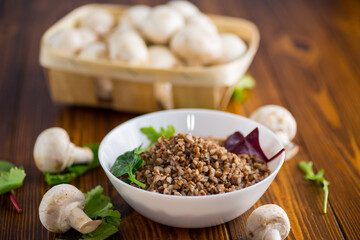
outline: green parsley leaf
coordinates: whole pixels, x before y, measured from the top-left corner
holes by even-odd
[[[125,153],[117,157],[116,161],[115,162],[110,171],[114,176],[119,177],[125,174],[128,174],[128,180],[135,183],[136,184],[143,188],[145,187],[145,184],[140,182],[136,179],[134,174],[136,170],[136,168],[141,166],[143,164],[143,160],[140,158],[139,153],[138,153],[141,147],[140,145],[139,147]]]
[[[2,161],[0,160],[0,172],[7,171],[11,168],[15,166],[10,162],[4,161]]]
[[[157,142],[158,138],[160,138],[162,136],[166,137],[164,138],[168,138],[171,136],[175,134],[175,129],[172,125],[168,125],[166,130],[164,127],[161,127],[159,132],[157,131],[152,127],[144,127],[139,130],[143,133],[143,134],[147,136],[147,137],[150,142],[150,146],[155,143]]]
[[[319,182],[322,184],[325,197],[324,198],[323,213],[326,214],[327,210],[328,195],[329,193],[328,189],[329,183],[323,176],[324,174],[324,169],[319,170],[315,175],[312,168],[314,163],[310,162],[301,161],[299,164],[299,168],[305,173],[304,179],[313,181],[318,182]]]
[[[100,166],[99,160],[98,157],[98,149],[100,144],[99,143],[95,143],[93,144],[88,144],[84,146],[89,148],[92,150],[94,158],[92,162],[88,164],[80,164],[71,166],[66,169],[67,172],[63,173],[53,174],[46,172],[44,173],[45,177],[45,180],[49,186],[63,183],[67,183],[71,181],[77,177],[82,175],[89,170],[96,167]]]
[[[255,81],[251,75],[249,74],[245,74],[239,79],[235,86],[232,96],[232,98],[239,101],[243,101],[245,97],[247,92],[255,87]]]
[[[11,190],[19,187],[22,186],[24,179],[26,175],[24,169],[22,168],[13,167],[8,171],[4,171],[0,173],[0,194],[3,194],[10,191]]]

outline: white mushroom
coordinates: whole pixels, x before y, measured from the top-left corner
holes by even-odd
[[[155,68],[170,68],[175,67],[181,65],[179,61],[175,55],[168,48],[164,46],[155,45],[150,47],[149,48],[149,66]]]
[[[79,28],[75,30],[77,30],[81,36],[83,45],[82,48],[86,47],[87,46],[92,43],[96,42],[98,38],[98,37],[95,32],[87,28]]]
[[[124,11],[121,15],[119,19],[119,24],[128,24],[132,26],[132,27],[136,29],[140,27],[142,23],[148,16],[151,10],[151,7],[143,5],[137,5],[133,6]]]
[[[85,204],[85,197],[83,193],[74,186],[67,184],[61,184],[53,187],[48,191],[46,192],[41,201],[39,207],[39,215],[41,223],[46,229],[52,232],[61,233],[68,231],[71,227],[84,234],[92,232],[101,224],[102,220],[92,220],[83,211]]]
[[[211,64],[217,61],[221,55],[222,51],[222,47],[221,40],[218,34],[214,34],[213,32],[209,31],[198,26],[193,26],[189,25],[181,29],[172,39],[170,43],[170,47],[172,51],[185,60],[189,65],[198,66],[206,65]]]
[[[178,12],[174,10],[170,7],[165,5],[160,5],[153,8],[150,13],[148,17],[143,21],[140,27],[140,30],[145,39],[153,43],[158,44],[166,44],[175,33],[181,29],[184,25],[184,18]]]
[[[127,22],[122,22],[124,23],[120,23],[114,30],[114,32],[123,32],[132,31],[137,32],[137,31],[131,24]]]
[[[75,163],[89,163],[93,161],[93,152],[89,148],[85,148],[77,147],[72,143],[70,141],[69,136],[65,130],[57,127],[53,127],[45,130],[39,135],[35,143],[34,150],[34,157],[35,163],[39,170],[43,172],[49,172],[54,173],[63,171],[66,167],[70,166]]]
[[[261,107],[251,114],[250,118],[266,126],[272,130],[279,138],[285,147],[286,159],[287,161],[294,156],[298,151],[299,147],[295,144],[290,141],[295,137],[297,129],[296,121],[292,114],[286,109],[280,106],[276,105],[266,105]]]
[[[187,18],[191,16],[196,15],[200,13],[199,9],[193,4],[190,2],[182,0],[177,0],[173,1],[169,1],[167,4],[172,8],[179,12],[184,18]]]
[[[252,240],[278,240],[285,239],[289,233],[290,229],[290,223],[288,217],[286,213],[282,208],[277,205],[273,204],[268,204],[260,207],[254,210],[250,215],[247,220],[246,227],[246,233],[247,239]]]
[[[79,55],[77,56],[81,59],[90,60],[106,60],[108,57],[108,53],[106,44],[102,42],[96,42],[87,46],[83,49],[81,51]]]
[[[245,53],[247,48],[247,47],[244,41],[242,41],[239,37],[234,34],[228,33],[223,33],[225,34],[220,34],[221,42],[222,40],[222,45],[223,49],[221,58],[219,59],[219,63],[223,63],[231,61],[239,57]]]
[[[96,37],[97,38],[95,34],[89,30],[79,29],[67,29],[58,32],[51,37],[50,38],[47,43],[48,45],[57,50],[60,52],[67,54],[74,54],[82,48],[91,43],[92,42],[96,41]]]
[[[195,15],[194,15],[188,18],[187,21],[187,25],[193,25],[198,26],[214,33],[217,34],[218,32],[216,25],[213,23],[211,19],[204,14],[200,14],[202,13]]]
[[[88,28],[100,35],[104,35],[110,31],[114,24],[114,20],[112,16],[107,10],[101,9],[96,9],[80,20],[80,24],[79,22],[80,27]]]
[[[113,61],[130,65],[134,66],[138,66],[145,65],[148,61],[148,50],[146,45],[144,41],[136,32],[132,31],[117,31],[112,34],[109,39],[109,51],[110,59]]]

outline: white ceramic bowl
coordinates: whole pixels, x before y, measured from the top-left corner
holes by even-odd
[[[112,184],[128,204],[142,215],[156,222],[171,226],[185,228],[198,228],[218,225],[234,219],[242,214],[255,204],[267,189],[283,164],[285,156],[284,152],[268,164],[271,174],[261,182],[243,189],[228,193],[204,196],[174,196],[155,193],[134,187],[120,180],[110,173],[110,169],[118,155],[135,148],[142,144],[146,146],[150,143],[140,131],[141,127],[152,126],[156,129],[170,125],[175,127],[176,132],[191,133],[195,136],[201,137],[210,136],[224,138],[238,130],[247,136],[255,127],[259,127],[260,145],[268,157],[274,156],[283,147],[276,135],[270,130],[264,126],[247,118],[237,115],[213,110],[191,109],[174,110],[162,111],[148,114],[132,119],[120,125],[108,133],[101,143],[99,151],[99,157],[101,165]]]

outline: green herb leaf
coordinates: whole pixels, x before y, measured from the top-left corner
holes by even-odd
[[[88,234],[84,234],[80,239],[93,240],[102,240],[106,239],[117,232],[118,232],[118,227],[113,225],[114,224],[106,223],[101,223],[96,230]]]
[[[135,183],[136,184],[143,188],[145,187],[145,184],[140,182],[136,179],[134,174],[136,170],[136,168],[142,166],[143,162],[140,157],[138,153],[141,147],[140,145],[139,147],[125,153],[117,157],[116,161],[115,162],[110,171],[114,176],[119,177],[125,174],[128,174],[128,180]]]
[[[102,195],[103,189],[101,186],[97,186],[97,187],[93,189],[85,195],[86,204],[84,210],[89,217],[91,218],[104,217],[108,216],[109,209],[113,209],[113,206],[111,202],[109,197]]]
[[[0,172],[1,172],[7,171],[11,168],[15,166],[10,162],[0,160]]]
[[[239,79],[235,86],[232,96],[232,98],[239,101],[243,101],[245,97],[247,92],[255,87],[255,81],[251,75],[249,74],[245,74],[244,76]]]
[[[157,131],[152,127],[144,127],[139,130],[143,133],[143,134],[147,136],[147,137],[150,142],[150,146],[155,143],[157,142],[158,138],[160,138],[162,136],[166,137],[164,138],[168,138],[171,136],[175,134],[175,128],[171,125],[166,127],[168,128],[166,129],[162,127],[161,127],[159,132]]]
[[[54,185],[64,183],[68,183],[77,177],[84,174],[86,172],[93,168],[97,167],[100,165],[98,157],[98,153],[99,143],[96,143],[92,144],[88,144],[83,146],[91,149],[93,153],[94,158],[92,162],[88,164],[84,164],[74,165],[67,168],[65,173],[54,174],[48,173],[44,173],[47,184],[51,186]]]
[[[98,186],[85,194],[85,202],[86,200],[84,211],[90,218],[95,219],[101,218],[103,222],[99,226],[96,230],[88,234],[82,235],[81,239],[103,240],[118,232],[118,228],[120,224],[120,214],[116,209],[115,211],[113,205],[111,202],[109,197],[103,195],[103,188],[100,186]]]
[[[322,184],[325,197],[324,198],[323,213],[326,214],[327,210],[328,195],[329,193],[328,189],[329,183],[323,176],[324,174],[324,169],[319,170],[315,175],[312,168],[314,163],[310,162],[301,161],[299,164],[299,168],[305,173],[304,179],[313,181],[318,182],[319,182]]]
[[[45,172],[43,173],[45,177],[45,182],[50,186],[59,184],[64,183],[68,183],[74,179],[78,176],[76,173],[72,173],[56,174],[52,174],[48,172]]]
[[[22,186],[24,179],[26,175],[24,169],[15,167],[11,167],[9,171],[4,171],[0,173],[0,194],[3,194],[10,191],[11,190],[19,187]]]

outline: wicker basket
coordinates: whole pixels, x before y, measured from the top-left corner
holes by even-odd
[[[236,60],[225,64],[208,67],[185,67],[173,69],[156,69],[144,67],[133,67],[107,61],[91,61],[63,55],[44,44],[51,36],[59,30],[76,26],[79,19],[86,15],[95,8],[102,8],[107,10],[117,18],[127,7],[118,5],[98,4],[91,4],[77,8],[56,23],[46,31],[41,40],[40,63],[45,71],[52,99],[58,103],[87,106],[110,108],[116,110],[131,112],[148,112],[170,108],[198,108],[225,109],[230,99],[235,83],[247,70],[258,48],[260,36],[257,27],[252,23],[246,20],[228,17],[209,15],[221,32],[228,32],[236,34],[246,42],[248,47],[246,53]],[[113,88],[111,100],[106,101],[99,99],[95,86],[97,78],[106,78],[112,82]]]

